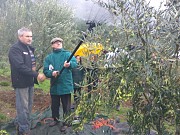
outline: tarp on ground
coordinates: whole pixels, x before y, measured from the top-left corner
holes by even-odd
[[[129,131],[129,127],[127,123],[125,122],[121,123],[119,122],[114,125],[115,128],[113,130],[111,127],[107,126],[102,126],[98,128],[94,129],[92,123],[90,124],[85,124],[83,130],[78,132],[73,130],[72,127],[67,127],[69,128],[65,131],[67,132],[61,132],[60,129],[62,125],[62,122],[61,122],[57,125],[53,127],[49,127],[48,122],[52,121],[51,116],[51,111],[50,107],[48,108],[47,108],[42,112],[37,112],[33,114],[32,115],[32,126],[31,135],[64,135],[62,134],[71,135],[125,135],[130,134]],[[9,134],[10,135],[16,135],[15,125],[14,123],[16,122],[15,119],[11,121],[10,122],[0,126],[1,130],[6,130]],[[61,110],[60,114],[61,118],[59,119],[62,119],[62,109],[59,110]],[[156,135],[155,132],[151,132],[150,135]],[[98,117],[97,119],[103,119],[99,117]]]

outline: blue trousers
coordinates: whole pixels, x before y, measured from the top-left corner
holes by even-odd
[[[30,123],[30,117],[32,109],[34,93],[34,87],[28,87],[26,88],[15,88],[16,96],[16,103],[17,119],[17,123],[19,127],[19,131],[22,132],[26,132],[30,131],[31,124]]]

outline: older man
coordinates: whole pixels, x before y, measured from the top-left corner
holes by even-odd
[[[63,40],[60,38],[53,38],[51,41],[51,46],[53,50],[53,52],[48,55],[45,59],[44,64],[44,69],[43,71],[45,75],[49,78],[51,78],[51,86],[50,91],[52,104],[51,102],[52,116],[54,118],[54,122],[52,122],[49,126],[51,127],[57,125],[57,124],[59,120],[59,113],[60,101],[61,99],[63,110],[64,115],[66,115],[70,112],[71,108],[71,93],[73,93],[73,83],[72,72],[72,68],[74,68],[78,65],[77,64],[75,57],[71,57],[73,58],[69,62],[65,61],[70,57],[71,53],[68,51],[63,49]],[[61,74],[59,75],[58,76],[59,72],[63,67],[65,68]],[[65,130],[66,126],[65,125],[60,129]]]
[[[11,47],[9,51],[9,59],[11,70],[11,75],[12,85],[15,90],[16,94],[16,108],[17,114],[18,134],[21,135],[29,135],[30,133],[30,116],[32,108],[33,103],[34,87],[34,79],[38,78],[38,80],[42,81],[46,78],[43,74],[36,72],[36,62],[34,54],[34,49],[31,45],[32,41],[32,31],[29,29],[24,27],[18,30],[18,41],[13,45]]]

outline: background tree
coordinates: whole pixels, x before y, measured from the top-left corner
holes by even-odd
[[[73,13],[71,8],[64,4],[59,4],[57,0],[50,1],[50,0],[38,2],[29,0],[23,0],[19,1],[15,0],[6,0],[3,4],[0,9],[2,11],[0,15],[1,22],[0,27],[0,28],[2,32],[0,37],[1,37],[2,44],[1,49],[1,55],[7,54],[7,52],[10,46],[16,41],[17,37],[17,30],[23,26],[31,28],[33,32],[33,38],[34,40],[33,45],[36,49],[36,52],[38,57],[39,69],[42,65],[42,62],[44,58],[44,56],[51,50],[48,50],[50,46],[50,40],[54,37],[61,37],[64,41],[64,46],[66,49],[73,50],[75,46],[75,43],[71,42],[77,39],[78,34],[76,30],[76,26],[75,26]]]

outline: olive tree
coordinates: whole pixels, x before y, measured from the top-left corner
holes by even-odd
[[[113,68],[101,69],[98,67],[103,67],[104,55],[99,56],[97,68],[99,68],[99,86],[91,93],[95,93],[94,99],[90,105],[89,102],[81,101],[76,113],[80,114],[89,118],[94,116],[95,110],[102,106],[109,109],[113,107],[115,102],[117,102],[127,95],[131,93],[132,109],[128,113],[128,122],[131,127],[134,134],[150,134],[150,130],[155,130],[159,135],[168,134],[179,134],[179,114],[180,106],[179,101],[180,97],[179,88],[180,80],[179,76],[180,72],[178,55],[179,47],[179,35],[180,37],[179,28],[179,10],[176,5],[169,5],[165,10],[155,9],[149,5],[150,4],[143,0],[130,0],[116,1],[112,0],[105,3],[102,1],[97,1],[101,6],[109,10],[113,16],[115,24],[106,28],[101,26],[94,30],[92,34],[86,39],[89,41],[93,41],[102,43],[106,50],[114,50],[111,48],[120,48],[127,51],[129,55],[123,55],[120,53],[118,57],[114,57],[114,64]],[[85,111],[81,110],[83,106],[87,106]],[[88,113],[90,109],[92,114]],[[173,130],[169,130],[171,126]]]
[[[179,9],[174,5],[169,5],[165,10],[155,9],[149,6],[149,4],[144,1],[131,0],[133,1],[112,1],[112,4],[107,5],[102,2],[100,2],[101,5],[109,9],[117,18],[117,24],[118,22],[117,28],[121,29],[122,36],[118,39],[122,40],[120,45],[119,43],[119,47],[126,47],[130,46],[131,48],[129,52],[131,58],[126,59],[119,58],[115,60],[118,61],[117,66],[121,66],[119,72],[120,82],[119,84],[121,92],[126,91],[132,91],[132,102],[133,108],[128,114],[128,122],[132,127],[135,134],[149,134],[151,129],[154,129],[159,134],[171,134],[173,131],[169,131],[167,126],[173,124],[176,130],[176,134],[179,134],[179,112],[180,108],[179,99],[179,63],[178,65],[179,59],[176,57],[179,50]],[[173,121],[172,123],[169,121]]]

